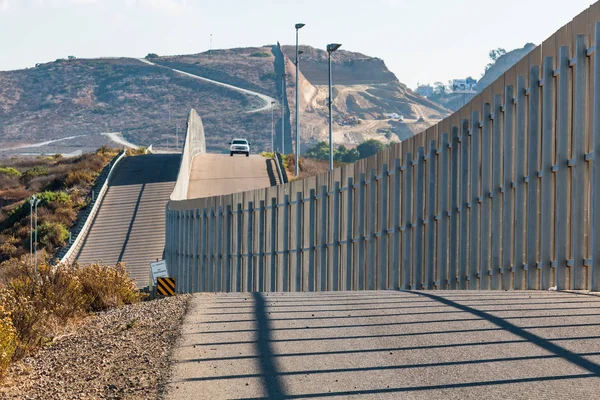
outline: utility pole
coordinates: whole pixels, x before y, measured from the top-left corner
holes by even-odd
[[[274,153],[274,112],[275,101],[271,101],[272,117],[272,123],[271,142],[271,152]]]
[[[295,88],[296,94],[296,154],[295,171],[295,175],[298,176],[299,174],[299,168],[300,146],[300,135],[299,131],[300,127],[299,120],[300,120],[299,99],[299,59],[298,38],[299,30],[306,25],[302,23],[298,23],[295,25],[296,31],[296,84]]]
[[[211,32],[210,37],[209,52],[212,50],[212,36],[213,36]]]
[[[328,67],[329,83],[328,87],[329,91],[328,107],[329,115],[329,153],[330,158],[329,163],[329,169],[333,171],[333,150],[332,127],[332,101],[333,103],[332,94],[332,82],[331,59],[332,53],[341,47],[341,44],[333,43],[327,45],[328,59]]]
[[[286,73],[282,73],[282,94],[281,98],[282,112],[282,120],[281,141],[281,153],[285,155],[285,144],[284,140],[285,124],[285,95],[286,97],[285,90],[285,81]]]
[[[176,143],[175,148],[177,152],[178,150],[178,140],[179,128],[179,124],[177,124],[176,131]]]

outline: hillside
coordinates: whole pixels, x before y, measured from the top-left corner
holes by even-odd
[[[425,129],[450,113],[447,109],[413,92],[398,80],[381,59],[339,49],[333,54],[332,61],[334,138],[335,144],[355,145],[369,139],[377,139],[385,143],[395,141],[403,140]],[[328,137],[328,57],[327,52],[307,46],[300,46],[300,85],[301,135],[308,146]],[[295,125],[295,46],[283,46],[282,50],[286,57],[287,93],[291,110],[291,122]],[[403,120],[397,118],[394,114],[402,116]]]
[[[290,150],[291,128],[295,122],[295,68],[289,57],[294,55],[294,47],[265,46],[261,47],[218,50],[197,54],[148,58],[154,65],[132,58],[104,59],[72,59],[40,64],[34,68],[0,73],[0,157],[16,153],[72,153],[78,151],[89,151],[112,141],[105,133],[120,132],[127,142],[139,145],[173,149],[177,140],[180,148],[187,114],[192,107],[203,117],[209,151],[224,151],[230,138],[234,136],[249,137],[257,151],[270,149],[272,110],[253,111],[264,106],[266,101],[254,95],[178,73],[175,69],[259,93],[281,100],[281,74],[285,68],[287,75],[284,104],[285,114],[286,152]],[[376,138],[385,142],[403,139],[425,128],[448,113],[446,109],[412,92],[389,71],[382,60],[360,54],[339,50],[333,61],[335,93],[334,103],[335,139],[336,144],[354,145],[370,138]],[[301,79],[302,136],[308,145],[324,138],[327,133],[327,57],[324,51],[302,46]],[[278,103],[274,114],[277,133],[281,131],[281,108]],[[389,118],[383,114],[396,114],[404,116],[404,121]]]

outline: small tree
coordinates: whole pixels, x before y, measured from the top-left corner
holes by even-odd
[[[149,60],[152,59],[156,59],[160,57],[155,53],[149,53],[145,58]]]
[[[356,150],[357,150],[359,154],[361,159],[369,157],[386,148],[384,144],[374,139],[371,139],[364,142],[357,146]]]
[[[329,158],[329,148],[328,144],[324,141],[322,141],[317,143],[317,145],[309,149],[305,154],[306,158],[311,158],[319,160],[328,160]]]

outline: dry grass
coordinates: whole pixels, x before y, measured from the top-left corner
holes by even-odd
[[[291,154],[287,155],[284,163],[289,180],[292,181],[318,175],[329,171],[329,163],[326,161],[317,160],[309,158],[300,157],[299,172],[299,176],[295,176],[295,170],[296,160],[295,155]],[[334,168],[344,165],[343,163],[334,162]]]
[[[11,262],[10,269],[11,273],[4,276],[4,284],[0,292],[0,377],[9,360],[20,358],[33,352],[42,345],[49,342],[69,324],[84,317],[89,313],[141,301],[143,296],[136,288],[135,282],[130,278],[123,265],[112,266],[100,265],[79,266],[75,265],[61,265],[54,267],[44,261],[39,264],[37,270],[32,269],[26,256]]]

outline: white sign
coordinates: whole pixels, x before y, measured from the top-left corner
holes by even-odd
[[[169,276],[165,260],[159,260],[161,261],[153,262],[151,264],[151,271],[153,280],[155,285],[156,285],[157,279],[159,277],[169,277]]]

